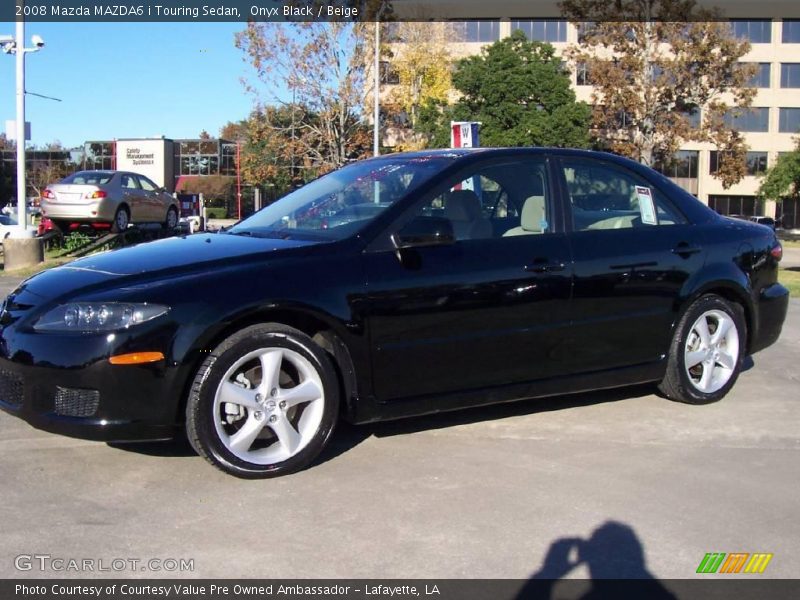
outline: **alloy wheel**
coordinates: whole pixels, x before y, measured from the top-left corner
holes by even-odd
[[[323,417],[325,400],[323,383],[318,372],[305,357],[288,348],[272,347],[251,352],[236,361],[223,376],[216,390],[213,405],[213,415],[217,435],[228,451],[238,458],[252,464],[266,465],[284,461],[296,455],[306,447],[319,430]]]
[[[718,391],[729,381],[735,372],[739,357],[739,333],[735,323],[731,316],[720,310],[710,310],[703,313],[694,323],[687,338],[684,351],[684,366],[690,382],[698,391],[708,394]]]

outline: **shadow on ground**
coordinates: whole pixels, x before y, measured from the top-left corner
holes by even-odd
[[[650,600],[672,600],[677,598],[657,579],[647,570],[644,548],[631,526],[615,521],[607,521],[592,532],[587,539],[576,537],[565,537],[552,542],[539,569],[533,574],[517,595],[517,600],[532,598],[580,597],[584,599],[599,598],[631,597],[646,598]],[[560,581],[581,565],[585,565],[589,573],[590,581],[575,579]]]

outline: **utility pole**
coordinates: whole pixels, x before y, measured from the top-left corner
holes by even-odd
[[[379,96],[380,90],[380,27],[381,29],[380,19],[386,7],[385,3],[382,0],[379,10],[377,11],[375,23],[375,41],[374,64],[374,113],[373,118],[374,122],[373,141],[373,156],[380,156],[380,100]]]

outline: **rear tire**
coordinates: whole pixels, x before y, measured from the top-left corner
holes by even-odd
[[[51,222],[55,231],[59,233],[63,236],[69,235],[69,229],[70,223],[69,221],[61,220],[51,219]]]
[[[330,438],[338,417],[339,394],[338,381],[332,364],[326,353],[302,332],[286,326],[275,324],[262,324],[245,328],[222,342],[201,365],[193,382],[186,409],[186,434],[194,449],[214,466],[231,475],[250,479],[276,477],[305,468],[317,457]]]
[[[742,367],[746,346],[746,324],[742,307],[716,295],[705,295],[691,304],[679,321],[671,346],[666,374],[659,386],[660,391],[672,400],[692,404],[708,404],[722,399],[735,384]]]

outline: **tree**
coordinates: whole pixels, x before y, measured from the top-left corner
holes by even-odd
[[[800,136],[796,140],[796,148],[791,152],[780,155],[776,164],[765,173],[758,191],[758,196],[763,199],[773,200],[780,203],[783,199],[790,198],[796,199],[800,198]]]
[[[534,145],[587,147],[589,143],[588,132],[590,109],[584,102],[577,102],[568,77],[550,44],[527,40],[522,31],[516,31],[511,36],[484,48],[479,56],[473,56],[457,61],[452,83],[462,97],[450,108],[443,108],[434,101],[426,102],[420,113],[420,130],[430,136],[440,146],[449,137],[449,120],[481,121],[481,144],[485,146],[523,146]]]
[[[243,51],[255,70],[258,81],[263,85],[272,102],[285,107],[292,106],[294,141],[321,171],[330,170],[365,155],[360,140],[361,118],[361,104],[364,100],[365,46],[367,27],[365,23],[335,22],[313,22],[267,23],[250,22],[245,30],[236,35],[236,45]],[[258,95],[258,85],[254,82],[247,84],[247,89]],[[278,91],[287,89],[292,98],[283,97]]]
[[[457,41],[456,32],[452,24],[444,22],[431,22],[408,21],[393,23],[387,40],[392,46],[390,61],[392,72],[398,78],[389,100],[407,115],[408,123],[412,129],[416,128],[421,108],[430,101],[441,103],[447,103],[452,86],[451,74],[452,58],[449,48],[453,42]]]
[[[727,189],[746,174],[745,157],[747,147],[732,121],[750,107],[756,90],[747,84],[755,71],[738,60],[750,50],[750,43],[734,38],[729,26],[716,11],[697,8],[695,0],[562,0],[561,7],[566,19],[579,24],[579,44],[566,49],[565,56],[586,71],[593,86],[593,133],[603,147],[649,165],[670,163],[679,147],[686,141],[713,143],[720,152],[720,167],[716,175]]]

